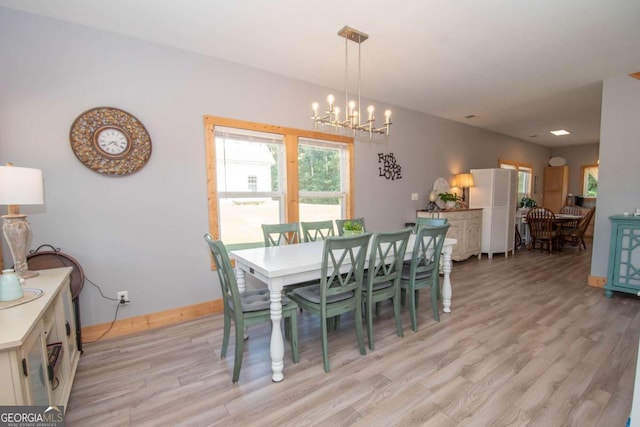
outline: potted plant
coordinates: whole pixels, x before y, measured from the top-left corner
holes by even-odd
[[[343,230],[344,236],[349,236],[363,233],[363,228],[361,224],[357,222],[347,221],[343,224]]]
[[[446,193],[439,193],[438,196],[440,200],[444,202],[447,209],[451,209],[455,208],[457,202],[462,199],[455,194],[455,193],[444,192]]]

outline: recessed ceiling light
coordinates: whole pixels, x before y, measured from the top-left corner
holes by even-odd
[[[533,138],[535,138],[539,136],[537,134],[533,134],[528,137]]]
[[[570,134],[571,133],[564,129],[560,129],[558,130],[550,131],[550,133],[556,136],[562,136]]]
[[[476,116],[477,115],[470,114],[469,115],[465,115],[464,118],[469,119],[475,118]]]

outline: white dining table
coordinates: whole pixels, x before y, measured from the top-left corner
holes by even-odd
[[[270,294],[270,311],[272,326],[270,345],[270,353],[272,364],[272,381],[277,382],[284,380],[284,343],[280,325],[282,317],[282,289],[288,285],[314,280],[319,281],[324,241],[311,242],[287,245],[235,250],[230,251],[230,257],[235,260],[235,268],[237,281],[240,292],[244,292],[246,288],[246,274],[250,275],[267,284]],[[451,309],[452,289],[450,275],[452,269],[451,252],[458,240],[451,238],[446,238],[443,246],[441,258],[442,262],[441,274],[443,274],[442,289],[443,312],[450,313]],[[411,259],[415,234],[412,234],[408,243],[405,259]]]

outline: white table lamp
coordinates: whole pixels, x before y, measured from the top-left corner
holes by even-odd
[[[26,258],[31,236],[30,227],[26,219],[27,215],[20,214],[19,205],[43,205],[43,188],[42,171],[38,169],[15,167],[10,163],[5,166],[0,166],[0,205],[8,205],[8,214],[2,216],[3,222],[2,228],[14,260],[14,269],[20,278],[27,278],[37,276],[37,272],[29,271]]]

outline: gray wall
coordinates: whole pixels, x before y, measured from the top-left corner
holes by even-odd
[[[634,212],[636,208],[640,208],[640,169],[637,162],[640,157],[640,121],[638,117],[640,110],[640,81],[626,75],[605,80],[603,86],[603,97],[601,123],[599,180],[599,194],[597,199],[591,274],[595,276],[606,277],[607,272],[611,226],[609,219],[610,215]]]
[[[221,298],[215,273],[209,270],[209,256],[202,236],[208,229],[207,197],[204,152],[203,115],[214,115],[310,130],[310,102],[324,99],[329,89],[238,65],[139,40],[0,8],[0,162],[42,169],[45,181],[45,206],[23,208],[33,228],[33,248],[42,243],[52,243],[79,260],[88,278],[101,287],[105,295],[115,297],[117,290],[128,290],[132,303],[120,310],[119,319]],[[498,158],[530,162],[539,176],[552,150],[520,140],[390,105],[394,112],[392,135],[384,142],[357,141],[356,148],[355,215],[366,217],[368,226],[375,230],[395,229],[415,217],[415,210],[425,207],[429,190],[437,176],[451,179],[454,174],[474,168],[496,167]],[[154,144],[150,162],[136,174],[125,177],[105,177],[82,166],[70,149],[68,135],[73,120],[84,111],[97,106],[118,107],[136,116],[147,128]],[[80,299],[84,327],[112,320],[116,305],[101,298],[97,290],[87,282]],[[378,176],[377,154],[393,152],[402,169],[403,179],[392,182]],[[12,265],[11,255],[4,245],[4,265]],[[420,194],[420,201],[410,201],[412,191]],[[379,108],[386,108],[385,102],[376,102]]]

